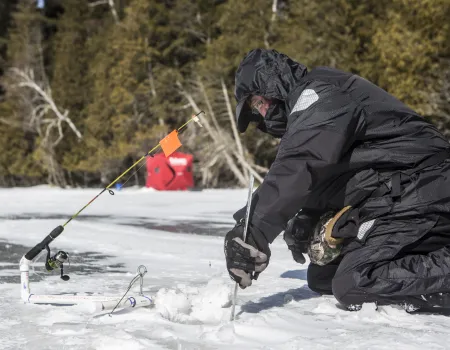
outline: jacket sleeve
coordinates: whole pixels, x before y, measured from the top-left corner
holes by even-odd
[[[323,186],[325,181],[333,181],[333,177],[343,158],[363,128],[362,112],[356,104],[346,95],[338,91],[334,91],[322,100],[318,100],[316,104],[301,112],[297,112],[297,117],[283,137],[275,160],[271,166],[263,182],[253,197],[251,223],[259,234],[263,234],[267,242],[271,243],[286,226],[287,222],[307,203],[314,203],[310,197],[314,195],[314,189],[319,185]]]

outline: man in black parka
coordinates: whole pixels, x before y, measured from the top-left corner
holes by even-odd
[[[245,289],[267,267],[270,256],[269,244],[284,230],[291,238],[288,243],[296,261],[303,263],[309,238],[318,225],[325,225],[319,218],[326,212],[341,212],[331,228],[331,236],[342,243],[339,257],[325,265],[311,263],[308,268],[308,284],[312,290],[325,294],[333,294],[340,303],[351,307],[367,302],[390,304],[411,304],[417,307],[450,307],[450,145],[434,126],[387,92],[359,76],[332,68],[320,67],[308,72],[305,66],[274,50],[255,49],[246,55],[236,73],[237,124],[240,132],[244,132],[251,121],[262,131],[281,139],[276,158],[262,183],[253,194],[246,244],[242,241],[245,207],[234,214],[237,224],[225,237],[225,255],[230,276]]]

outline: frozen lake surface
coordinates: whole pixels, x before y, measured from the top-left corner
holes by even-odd
[[[43,256],[36,262],[34,272],[30,273],[32,293],[41,294],[122,295],[141,264],[149,269],[144,281],[144,292],[155,299],[155,307],[118,311],[110,317],[104,313],[94,313],[80,306],[60,306],[23,304],[20,299],[20,280],[18,265],[21,256],[42,239],[56,226],[61,225],[98,193],[97,189],[57,189],[45,187],[0,189],[0,349],[178,349],[435,349],[447,349],[450,332],[450,318],[444,315],[430,314],[410,315],[394,307],[380,307],[377,312],[373,305],[367,305],[358,313],[343,311],[332,297],[321,297],[306,286],[306,266],[294,263],[281,237],[272,244],[272,256],[269,267],[251,287],[238,292],[237,321],[230,323],[230,295],[234,287],[226,272],[223,251],[223,236],[233,225],[232,214],[246,203],[247,190],[208,190],[200,192],[160,192],[131,188],[116,192],[114,196],[105,193],[67,226],[65,230],[51,245],[52,251],[65,250],[70,254],[70,267],[64,269],[72,278],[66,282],[60,280],[58,272],[48,274],[43,266]],[[137,284],[132,291],[140,291]]]

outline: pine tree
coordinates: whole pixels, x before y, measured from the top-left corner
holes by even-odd
[[[90,185],[109,182],[169,132],[188,118],[194,108],[186,96],[194,97],[197,107],[206,110],[208,121],[229,135],[230,144],[239,143],[231,132],[230,116],[235,106],[233,95],[234,77],[237,66],[247,52],[258,47],[277,49],[311,68],[321,65],[332,66],[359,74],[384,88],[437,124],[445,132],[450,133],[450,26],[448,22],[450,7],[448,0],[368,0],[363,2],[355,0],[256,0],[249,2],[234,0],[114,0],[113,5],[87,0],[46,0],[45,9],[37,10],[35,0],[11,0],[0,2],[0,146],[5,150],[0,155],[0,184],[64,183]],[[218,150],[211,137],[202,139],[206,132],[195,130],[182,136],[187,140],[183,149],[194,152],[203,174],[196,173],[209,185],[233,184],[247,172],[231,149],[229,154],[237,162],[232,172],[227,161],[218,162]],[[43,119],[55,119],[55,112],[39,106],[39,94],[33,89],[19,89],[20,76],[11,74],[11,68],[16,68],[49,93],[63,114],[65,110],[82,136],[81,142],[70,123],[62,123],[63,139],[55,128],[48,132]],[[242,142],[246,160],[268,167],[276,152],[277,143],[250,128]]]
[[[14,153],[4,151],[0,156],[1,162],[4,166],[4,171],[12,178],[20,179],[25,184],[36,181],[41,181],[45,173],[45,169],[42,165],[37,151],[39,140],[38,132],[29,122],[34,107],[32,102],[36,95],[32,91],[18,88],[16,80],[7,73],[2,79],[2,84],[5,89],[5,100],[0,103],[0,123],[3,124],[0,133],[2,141],[14,146]],[[42,51],[42,34],[41,30],[42,18],[36,8],[35,1],[21,1],[13,13],[6,43],[7,47],[7,55],[6,70],[15,67],[33,73],[35,79],[42,81],[46,79]]]
[[[90,136],[87,142],[91,156],[80,163],[80,169],[102,171],[102,182],[108,182],[119,173],[119,170],[147,151],[172,129],[178,125],[185,117],[180,118],[179,108],[182,102],[176,84],[183,76],[191,74],[192,63],[200,59],[207,37],[198,18],[201,14],[201,8],[198,3],[189,1],[172,2],[136,0],[130,2],[119,25],[110,26],[102,50],[98,51],[90,68],[90,74],[94,78],[93,99],[88,108],[86,123]]]
[[[10,24],[12,14],[15,9],[17,5],[18,0],[12,0],[0,2],[0,77],[3,73],[3,66],[5,62],[6,54],[6,49],[8,31]]]
[[[233,79],[234,73],[239,63],[247,52],[255,48],[263,47],[268,48],[272,46],[267,40],[269,26],[272,17],[271,2],[266,0],[257,0],[250,2],[235,0],[229,0],[220,6],[217,12],[218,19],[217,26],[220,33],[207,47],[207,59],[203,61],[201,66],[203,75],[211,74],[212,75],[218,74],[227,77],[229,83]]]
[[[424,115],[432,115],[435,108],[430,103],[430,97],[442,87],[442,73],[444,69],[442,58],[449,55],[449,36],[450,26],[448,19],[450,12],[450,4],[448,0],[426,1],[394,0],[388,10],[383,25],[378,27],[373,37],[372,54],[367,56],[367,61],[371,63],[371,67],[366,66],[366,75],[370,78],[374,75],[378,84]]]
[[[91,43],[94,36],[98,34],[102,19],[95,19],[93,14],[95,10],[89,7],[87,0],[65,0],[60,3],[64,11],[57,20],[56,25],[57,30],[52,40],[52,53],[53,60],[51,85],[54,99],[59,105],[68,110],[70,118],[84,134],[84,123],[86,116],[86,109],[91,100],[92,79],[87,73],[92,55],[96,48]],[[76,135],[67,130],[64,137],[64,141],[60,143],[57,152],[58,161],[69,175],[72,181],[78,182],[84,179],[84,174],[76,173],[78,163],[85,153],[85,144],[78,139]]]

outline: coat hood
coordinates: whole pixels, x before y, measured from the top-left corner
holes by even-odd
[[[287,123],[286,115],[282,116],[284,109],[284,102],[289,94],[298,85],[301,78],[307,74],[307,68],[303,65],[294,61],[287,56],[274,50],[258,49],[254,49],[247,54],[242,61],[239,66],[235,76],[235,97],[237,101],[236,114],[238,128],[241,133],[246,131],[249,122],[254,121],[259,122],[261,131],[270,133],[271,122],[277,122],[277,129],[280,129],[280,123]],[[276,100],[278,107],[271,108],[263,120],[261,116],[253,114],[246,100],[251,95],[257,95]],[[286,121],[282,122],[283,116]]]

